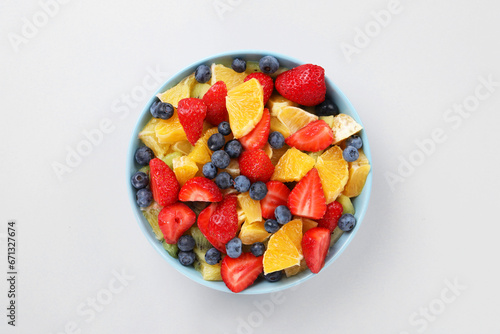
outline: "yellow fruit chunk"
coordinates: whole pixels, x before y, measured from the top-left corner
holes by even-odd
[[[303,234],[307,232],[309,230],[313,228],[318,226],[318,223],[315,221],[308,218],[302,218],[302,224],[303,224],[302,228],[302,232]]]
[[[263,260],[264,274],[270,273],[294,266],[299,265],[303,257],[297,248],[294,243],[282,229],[272,235],[268,243],[267,250],[265,251]]]
[[[194,265],[194,268],[201,273],[203,279],[209,281],[222,281],[221,272],[221,264],[220,262],[214,265],[209,265],[205,260],[205,255],[206,251],[202,250],[195,246],[194,250],[197,260]]]
[[[160,119],[152,118],[146,125],[138,135],[142,142],[154,152],[155,156],[159,158],[163,158],[167,153],[169,149],[170,145],[159,142],[156,135],[155,128]]]
[[[177,180],[181,186],[185,184],[188,180],[194,177],[198,171],[198,167],[194,161],[187,156],[181,156],[173,160],[173,170],[175,174]]]
[[[272,159],[273,154],[273,150],[269,143],[266,143],[263,148],[264,151],[269,158]]]
[[[263,89],[259,82],[255,79],[251,79],[248,81],[243,83],[229,91],[226,100],[226,106],[228,111],[230,124],[234,138],[240,138],[249,133],[262,118],[264,106],[263,105]]]
[[[270,233],[267,232],[264,227],[264,221],[259,221],[251,223],[247,221],[245,221],[242,226],[239,235],[240,240],[241,239],[242,243],[246,245],[250,245],[256,242],[263,242],[269,237]]]
[[[243,83],[247,73],[243,72],[244,73],[236,73],[233,69],[220,64],[213,63],[211,67],[212,76],[211,79],[210,84],[213,85],[218,81],[223,81],[226,85],[228,91],[239,85]]]
[[[337,198],[344,188],[348,180],[349,175],[347,162],[343,159],[341,147],[335,146],[327,150],[318,158],[315,166],[319,173],[326,201],[327,204],[333,202]]]
[[[371,167],[364,153],[360,149],[360,157],[355,162],[349,163],[349,178],[342,193],[344,195],[348,197],[355,197],[359,195],[363,189],[368,175],[371,169]]]
[[[277,117],[288,129],[291,135],[292,134],[299,130],[308,124],[319,119],[317,116],[297,107],[288,106],[280,109]]]
[[[233,178],[235,178],[240,175],[240,171],[239,164],[237,159],[231,159],[229,165],[223,170],[230,174]]]
[[[352,117],[346,114],[340,114],[335,116],[333,122],[332,129],[334,136],[333,144],[336,144],[356,133],[362,130],[362,126],[355,121]]]
[[[309,152],[308,155],[314,159],[316,162],[317,160],[324,152],[324,150],[316,152]]]
[[[183,141],[179,141],[172,145],[172,149],[173,151],[183,153],[181,154],[187,155],[190,153],[193,148],[189,141],[185,140]]]
[[[248,192],[238,194],[238,202],[239,206],[244,212],[247,222],[251,223],[262,220],[262,214],[261,210],[260,201],[255,200],[250,197]]]
[[[239,207],[237,208],[238,222],[238,226],[241,227],[244,222],[245,222],[246,218],[244,211]],[[229,190],[227,189],[223,190],[224,195],[225,196],[227,195],[224,192],[225,190]],[[230,189],[232,188],[228,188]],[[234,189],[233,187],[232,189]]]
[[[290,136],[291,134],[289,128],[284,124],[275,116],[271,116],[270,121],[270,126],[271,132],[275,132],[275,131],[279,132],[286,138]]]
[[[288,149],[284,155],[280,158],[276,166],[275,165],[275,170],[271,178],[273,180],[284,182],[298,181],[302,179],[305,175],[310,170],[314,167],[315,161],[313,158],[293,147]]]
[[[176,109],[179,101],[185,98],[189,98],[194,85],[196,84],[196,80],[193,74],[180,81],[180,83],[164,92],[157,95],[157,96],[162,102],[171,103]]]
[[[294,267],[287,268],[284,270],[287,277],[290,277],[298,274],[299,273],[308,269],[305,259],[302,259],[299,265],[293,266]]]
[[[200,98],[201,99],[209,89],[210,89],[211,85],[207,83],[196,83],[193,87],[190,94],[190,97],[196,98]]]
[[[330,127],[333,127],[334,121],[334,116],[320,116],[319,118],[320,120],[324,120]]]
[[[266,105],[270,112],[271,116],[278,116],[279,113],[281,108],[290,106],[297,107],[298,107],[298,104],[287,99],[277,93],[273,93],[269,99]]]
[[[179,141],[187,140],[186,135],[177,115],[177,111],[175,110],[173,115],[170,119],[164,120],[162,119],[158,121],[155,128],[155,132],[159,143],[166,144],[173,144]]]
[[[290,239],[298,250],[301,255],[302,253],[302,248],[301,243],[303,234],[302,231],[303,223],[301,219],[295,219],[285,224],[281,229]]]
[[[273,149],[273,153],[271,159],[272,164],[275,165],[279,162],[280,158],[287,152],[290,147],[289,146],[285,144],[282,148],[278,149]]]
[[[188,156],[195,162],[202,165],[212,160],[211,159],[212,151],[208,147],[207,142],[210,136],[218,132],[218,130],[215,126],[215,128],[208,129],[202,137],[200,137],[191,151]]]

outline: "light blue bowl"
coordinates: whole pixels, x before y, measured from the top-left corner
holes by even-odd
[[[225,292],[231,292],[223,282],[212,282],[203,280],[200,274],[192,267],[186,267],[181,265],[178,260],[170,256],[164,249],[161,243],[155,237],[149,224],[142,214],[140,209],[136,203],[136,192],[130,183],[130,176],[142,166],[137,165],[134,158],[134,153],[139,146],[143,145],[138,138],[139,133],[151,117],[149,109],[157,94],[170,88],[195,71],[196,67],[202,64],[209,65],[213,63],[218,63],[229,66],[235,57],[241,57],[248,61],[257,61],[265,55],[271,55],[277,58],[281,66],[292,68],[305,63],[288,56],[267,51],[243,50],[228,52],[208,57],[190,65],[174,75],[158,89],[145,106],[139,117],[132,134],[129,146],[126,165],[127,171],[127,184],[131,205],[140,228],[149,242],[162,257],[173,267],[190,279],[208,287]],[[340,255],[352,240],[360,227],[368,206],[372,183],[372,172],[369,173],[363,192],[352,201],[356,211],[357,225],[351,232],[343,234],[330,250],[326,260],[325,266],[319,274],[325,275],[332,272],[325,271],[326,267],[330,266]],[[307,270],[289,278],[284,277],[281,281],[273,283],[260,279],[251,286],[239,294],[261,294],[274,292],[286,289],[301,283],[316,275]],[[332,97],[338,106],[341,112],[349,115],[362,125],[361,119],[348,99],[332,81],[327,78],[327,96]],[[363,129],[360,134],[363,141],[363,150],[370,162],[372,162],[368,139]]]

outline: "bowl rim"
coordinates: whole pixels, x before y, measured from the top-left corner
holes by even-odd
[[[166,80],[155,92],[147,102],[136,120],[128,145],[126,167],[127,188],[130,202],[137,222],[143,234],[156,251],[172,266],[183,275],[200,284],[219,291],[234,294],[220,281],[207,281],[202,278],[200,273],[191,268],[181,266],[177,259],[170,256],[164,249],[161,242],[155,238],[151,228],[142,213],[136,202],[136,191],[130,184],[131,171],[137,171],[134,156],[139,143],[138,134],[143,126],[142,122],[149,114],[149,107],[156,99],[157,94],[176,84],[186,77],[186,73],[193,73],[197,66],[204,64],[211,64],[222,58],[256,56],[261,57],[267,55],[273,56],[288,63],[295,63],[299,65],[307,63],[295,58],[275,52],[263,50],[233,50],[205,57],[186,66]],[[360,135],[363,139],[363,150],[369,161],[371,168],[362,191],[364,200],[358,209],[357,205],[355,215],[357,223],[353,230],[343,234],[341,238],[347,235],[347,239],[343,243],[327,261],[321,271],[331,265],[344,251],[354,238],[362,223],[369,205],[372,187],[373,166],[369,142],[362,122],[356,110],[345,94],[325,75],[327,86],[327,97],[329,92],[339,96],[349,113],[363,128]],[[251,295],[272,293],[284,290],[298,285],[317,275],[306,269],[301,276],[294,279],[286,278],[277,283],[261,282],[270,286],[266,289],[251,289],[255,284],[237,294],[239,295]]]

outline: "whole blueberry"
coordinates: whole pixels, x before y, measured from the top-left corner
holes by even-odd
[[[283,276],[283,271],[274,271],[276,272],[269,273],[264,275],[264,277],[267,281],[272,282],[276,282],[280,280]]]
[[[189,266],[193,264],[195,260],[196,257],[194,252],[192,251],[179,251],[178,255],[178,259],[181,264],[185,266]]]
[[[338,222],[338,226],[342,231],[346,232],[350,231],[355,227],[356,223],[356,218],[351,214],[344,214],[339,218]]]
[[[150,112],[153,117],[156,118],[164,119],[164,120],[168,119],[172,117],[174,113],[174,108],[170,103],[166,103],[159,101],[157,101],[153,103],[153,104],[150,108]]]
[[[352,162],[356,161],[359,157],[359,151],[353,146],[347,146],[344,150],[343,152],[343,156],[344,160],[348,162]]]
[[[280,226],[278,222],[276,220],[272,219],[267,219],[264,225],[265,230],[269,233],[273,233],[277,232],[280,228]]]
[[[259,63],[259,67],[262,72],[266,74],[271,74],[275,72],[279,69],[279,62],[275,57],[271,56],[265,56],[260,59]]]
[[[287,223],[291,220],[292,216],[292,215],[288,207],[284,205],[279,205],[275,210],[275,215],[276,219],[279,224],[283,225]]]
[[[229,156],[229,157],[234,158],[238,158],[242,152],[242,146],[240,142],[238,140],[234,139],[232,140],[231,140],[225,145],[224,149]]]
[[[227,255],[232,258],[238,258],[242,253],[242,240],[237,237],[236,237],[232,239],[225,245]]]
[[[190,235],[184,235],[180,237],[177,243],[177,245],[180,251],[184,251],[187,252],[193,250],[196,244],[194,238]]]
[[[217,167],[211,162],[209,162],[204,165],[203,164],[202,172],[205,177],[209,179],[214,179],[217,175]]]
[[[246,176],[242,175],[238,175],[234,180],[234,187],[237,191],[242,193],[247,191],[250,189],[251,183],[249,179]]]
[[[137,204],[141,207],[147,207],[152,203],[153,199],[153,195],[151,191],[148,189],[145,188],[138,190],[136,194],[136,198]]]
[[[230,124],[228,122],[222,121],[224,122],[219,123],[218,128],[218,132],[223,135],[226,136],[230,134],[231,132]]]
[[[219,133],[216,133],[212,135],[208,138],[207,145],[208,146],[210,150],[215,151],[222,149],[225,143],[225,139],[223,135]]]
[[[221,189],[226,189],[232,186],[234,181],[233,180],[230,174],[226,172],[222,172],[216,176],[215,181],[216,185]]]
[[[213,153],[211,158],[211,162],[218,168],[222,169],[226,168],[229,165],[230,161],[230,156],[223,150],[218,150]]]
[[[357,135],[353,135],[346,140],[346,145],[355,147],[356,149],[360,149],[363,145],[363,143],[361,137]]]
[[[244,59],[240,58],[235,58],[233,61],[231,66],[234,71],[238,73],[241,73],[245,71],[246,69],[246,62]]]
[[[151,160],[155,158],[154,154],[152,150],[146,146],[141,146],[136,150],[135,155],[135,159],[138,164],[144,166],[148,165],[150,161]]]
[[[339,114],[339,109],[337,105],[332,101],[329,99],[325,99],[325,101],[324,101],[315,107],[315,111],[318,116],[335,116]]]
[[[260,181],[256,181],[258,182],[253,183],[250,188],[249,193],[250,198],[254,199],[255,200],[260,200],[264,198],[267,194],[268,191],[267,187],[265,183]]]
[[[250,250],[253,255],[257,257],[263,255],[265,251],[265,245],[261,242],[257,242],[253,244],[252,243]]]
[[[205,261],[208,263],[206,264],[214,265],[221,261],[221,255],[220,251],[213,247],[206,252],[205,257]]]
[[[197,67],[195,71],[195,79],[200,83],[204,83],[208,82],[211,78],[212,74],[210,69],[211,68],[206,65],[201,65]]]
[[[149,178],[147,174],[143,172],[137,171],[131,178],[131,182],[133,187],[137,189],[141,189],[147,187],[149,183]]]
[[[285,143],[285,139],[283,135],[280,132],[276,131],[270,134],[268,138],[268,141],[271,147],[275,149],[279,149],[282,148]]]

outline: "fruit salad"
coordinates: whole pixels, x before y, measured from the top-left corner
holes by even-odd
[[[207,281],[223,281],[231,291],[238,293],[259,280],[275,282],[308,270],[316,274],[323,268],[328,252],[343,233],[351,231],[356,226],[355,209],[350,199],[361,193],[370,170],[370,163],[363,152],[363,142],[358,133],[363,129],[352,117],[341,112],[332,97],[327,95],[324,68],[308,63],[287,70],[274,56],[266,56],[255,62],[235,57],[230,67],[217,63],[197,66],[196,71],[171,88],[160,94],[150,108],[151,118],[139,134],[142,144],[135,153],[135,161],[141,168],[131,176],[131,182],[136,191],[136,200],[156,237],[167,252],[185,266],[193,266]]]

